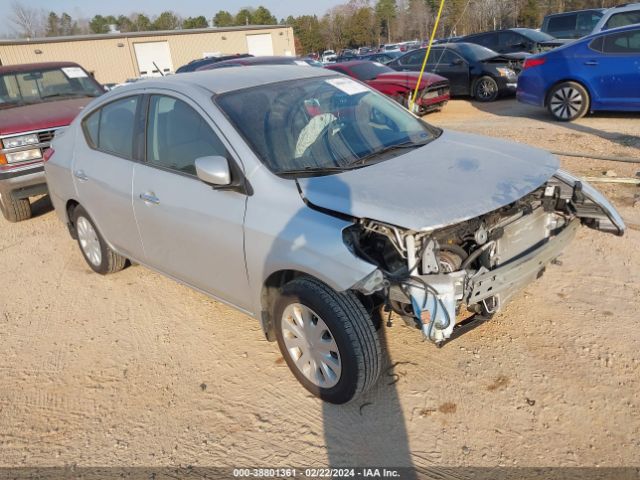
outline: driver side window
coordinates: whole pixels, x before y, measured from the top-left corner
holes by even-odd
[[[195,160],[201,157],[210,156],[222,156],[229,158],[226,148],[199,113],[183,101],[169,96],[153,95],[150,100],[146,138],[146,159],[148,163],[171,170],[196,176]]]

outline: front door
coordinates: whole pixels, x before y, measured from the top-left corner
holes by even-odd
[[[247,196],[236,192],[217,190],[197,178],[194,163],[198,157],[221,155],[233,161],[227,149],[197,106],[188,104],[187,100],[163,95],[151,95],[147,114],[146,162],[134,165],[133,204],[145,253],[145,260],[149,265],[175,278],[245,310],[250,309],[248,280],[245,267],[243,240],[243,221]]]
[[[448,49],[436,49],[431,52],[428,62],[428,70],[433,73],[437,74],[448,79],[450,83],[451,95],[468,95],[470,92],[470,84],[469,65],[462,57]]]

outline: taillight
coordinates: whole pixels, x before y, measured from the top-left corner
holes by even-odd
[[[523,67],[526,71],[526,69],[535,67],[543,65],[546,63],[546,58],[542,57],[538,58],[530,58],[525,60],[524,67]]]
[[[53,148],[49,148],[45,150],[43,156],[44,162],[46,162],[52,157],[55,152]]]

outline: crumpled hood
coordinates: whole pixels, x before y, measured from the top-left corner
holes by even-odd
[[[425,146],[380,163],[334,175],[298,179],[302,196],[313,205],[358,218],[367,218],[414,230],[430,230],[447,226],[485,214],[509,204],[540,187],[558,170],[559,160],[548,152],[520,144],[446,130],[439,138]]]

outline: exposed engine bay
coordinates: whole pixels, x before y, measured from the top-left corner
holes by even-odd
[[[561,171],[544,185],[513,203],[487,214],[447,227],[430,231],[413,231],[363,218],[344,231],[344,240],[356,255],[379,268],[355,287],[362,293],[382,297],[387,307],[420,329],[429,340],[439,344],[451,337],[458,313],[465,307],[470,312],[486,318],[496,312],[519,290],[542,275],[548,263],[556,259],[572,239],[581,223],[592,228],[622,235],[624,224],[609,216],[608,209],[600,203],[601,196],[591,187],[585,193],[580,182]]]

